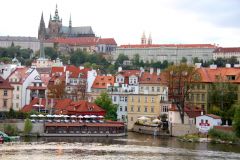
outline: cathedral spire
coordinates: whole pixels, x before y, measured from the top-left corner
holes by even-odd
[[[70,15],[69,24],[69,28],[73,27],[72,26],[71,13]]]
[[[59,21],[59,17],[58,12],[57,3],[56,5],[55,14],[54,19],[55,21]]]
[[[42,13],[40,23],[38,31],[38,39],[45,39],[46,31],[45,24],[43,16],[43,11]]]

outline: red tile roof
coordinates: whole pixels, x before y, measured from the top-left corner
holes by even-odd
[[[117,75],[121,74],[122,75],[125,77],[128,77],[133,75],[138,76],[140,76],[140,70],[123,70],[119,72],[118,71]]]
[[[35,70],[33,69],[32,69],[25,67],[19,67],[21,68],[16,68],[9,76],[7,79],[8,79],[11,84],[19,83],[22,84],[27,78],[31,73],[31,71]],[[11,82],[11,77],[13,77],[13,76],[18,78],[20,80],[17,82]]]
[[[64,74],[65,70],[64,72],[64,67],[52,67],[51,72],[51,76],[52,76],[58,73]]]
[[[197,117],[201,115],[202,109],[198,107],[194,107],[186,106],[184,107],[184,111],[188,116],[189,118],[193,118]],[[176,105],[174,104],[172,104],[170,109],[168,110],[171,111],[178,111],[178,109]]]
[[[22,108],[22,112],[29,112],[33,110],[37,110],[39,108],[35,108],[37,107],[33,105],[39,104],[40,106],[40,98],[35,98],[27,105],[26,105]],[[47,100],[44,98],[43,99],[42,97],[41,102],[42,107],[40,108],[45,108]],[[51,100],[52,99],[48,99],[48,104],[50,107]],[[57,101],[58,100],[53,100],[54,104],[55,105]]]
[[[222,48],[224,47],[221,47],[217,48],[215,51],[214,49],[214,53],[223,53],[236,52],[240,52],[240,47],[226,47]]]
[[[198,68],[197,70],[201,77],[201,82],[211,83],[220,81],[219,80],[219,78],[221,78],[225,81],[228,81],[236,83],[240,83],[240,68],[218,68],[214,69],[208,68]],[[235,76],[235,80],[228,80],[228,76]]]
[[[93,84],[92,87],[93,88],[98,89],[96,88],[101,89],[107,89],[107,84],[110,84],[111,86],[114,85],[114,76],[97,76],[95,79]]]
[[[105,110],[93,103],[91,103],[85,100],[81,100],[76,102],[74,102],[70,99],[64,99],[58,100],[54,99],[54,102],[53,107],[55,111],[55,114],[62,114],[77,115],[75,114],[82,115],[105,115]],[[22,110],[24,112],[29,112],[32,110],[37,110],[36,106],[34,105],[39,104],[40,104],[40,102],[39,98],[34,98],[30,103],[30,104],[24,106]],[[43,98],[41,101],[42,108],[45,108],[46,106],[46,99]],[[49,107],[51,103],[51,99],[48,99],[48,105]]]
[[[163,81],[161,81],[161,75],[159,74],[158,76],[156,72],[155,72],[151,74],[148,72],[143,72],[141,75],[139,82],[141,84],[151,84],[149,83],[154,84],[159,84]]]
[[[106,38],[90,37],[77,37],[72,38],[55,38],[47,40],[46,42],[50,42],[57,43],[66,44],[74,46],[91,46],[99,44],[116,45],[117,45],[115,40],[112,38]]]
[[[8,80],[4,80],[0,75],[0,89],[13,89],[15,88],[11,86]]]
[[[121,45],[120,48],[152,48],[167,47],[183,48],[216,48],[216,46],[211,44],[135,44],[133,45]]]

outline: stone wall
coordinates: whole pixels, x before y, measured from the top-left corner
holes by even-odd
[[[133,128],[133,131],[136,132],[146,134],[157,135],[155,136],[160,135],[170,135],[166,132],[168,131],[163,131],[160,127],[156,126],[155,128],[155,126],[151,126],[137,125],[135,124]]]
[[[188,134],[198,133],[199,132],[195,125],[196,124],[179,124],[171,123],[169,127],[170,133],[173,136],[180,136]]]
[[[11,121],[13,122],[7,121],[3,123],[0,123],[0,130],[3,131],[4,131],[4,124],[7,124],[16,126],[19,131],[22,132],[24,131],[24,121],[14,121],[16,122]],[[36,133],[40,134],[40,135],[44,133],[44,124],[42,123],[33,123],[33,127],[31,133]]]

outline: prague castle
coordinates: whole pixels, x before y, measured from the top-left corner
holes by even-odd
[[[48,25],[48,28],[45,27],[45,21],[44,23],[43,12],[42,14],[39,27],[38,30],[38,39],[44,40],[47,39],[58,37],[95,37],[95,35],[91,27],[92,26],[84,26],[76,27],[72,27],[72,23],[71,16],[70,17],[68,26],[63,26],[62,23],[62,19],[59,18],[57,5],[53,19],[50,13],[50,17]]]

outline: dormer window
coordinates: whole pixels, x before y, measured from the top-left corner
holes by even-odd
[[[227,78],[229,80],[236,80],[236,76],[234,75],[228,75]]]

